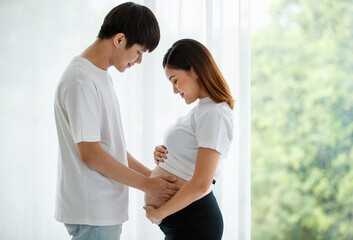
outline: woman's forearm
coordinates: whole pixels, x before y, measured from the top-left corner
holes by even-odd
[[[190,180],[190,181],[184,184],[183,186],[171,199],[158,209],[158,213],[160,214],[161,219],[162,219],[178,211],[179,211],[189,205],[193,202],[200,199],[200,198],[204,196],[207,191],[209,190],[210,184],[198,183],[197,182],[197,181]]]

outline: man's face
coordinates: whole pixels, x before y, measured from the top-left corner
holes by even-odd
[[[120,41],[115,44],[116,48],[113,52],[112,61],[112,65],[120,72],[124,72],[126,69],[131,67],[136,63],[138,64],[142,62],[142,56],[145,51],[146,53],[146,49],[142,46],[138,44],[133,44],[130,48],[126,49],[126,42],[127,42],[125,37],[121,38],[114,41]]]

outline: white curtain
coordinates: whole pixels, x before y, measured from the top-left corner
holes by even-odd
[[[111,8],[125,1],[110,1],[86,0],[72,1],[14,0],[0,3],[0,28],[2,35],[0,42],[1,91],[0,96],[1,115],[0,120],[1,131],[0,138],[0,189],[1,193],[0,204],[0,239],[70,239],[63,225],[53,219],[56,181],[57,151],[57,139],[54,120],[53,103],[56,85],[61,75],[71,58],[79,54],[94,41],[104,17]],[[128,150],[139,160],[150,168],[154,167],[152,156],[155,145],[163,143],[163,135],[166,128],[175,121],[178,116],[186,114],[195,104],[188,106],[178,96],[173,94],[172,87],[164,74],[161,64],[164,53],[177,40],[183,38],[194,38],[208,47],[229,84],[236,102],[234,113],[236,124],[235,138],[228,158],[222,164],[223,174],[214,187],[214,191],[222,210],[225,224],[224,240],[250,240],[250,146],[249,51],[250,47],[249,30],[249,0],[167,0],[146,0],[136,2],[146,5],[154,12],[160,24],[161,38],[158,48],[152,54],[144,54],[142,64],[136,65],[122,74],[112,68],[110,70],[120,102]],[[144,215],[143,204],[143,193],[131,188],[130,195],[130,219],[123,227],[122,239],[134,240],[163,239],[163,235],[156,225],[152,225]]]

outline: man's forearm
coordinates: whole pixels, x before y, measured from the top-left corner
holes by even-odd
[[[116,181],[128,186],[133,187],[145,192],[147,187],[148,187],[148,183],[149,179],[145,176],[131,169],[118,161],[111,155],[107,152],[100,148],[100,144],[93,146],[94,149],[89,151],[85,151],[85,146],[81,145],[80,147],[80,152],[88,152],[83,156],[81,155],[82,160],[89,166],[105,176]],[[92,145],[90,145],[91,149]]]
[[[163,176],[152,178],[147,177],[140,173],[130,168],[119,162],[111,155],[107,152],[101,148],[100,142],[81,142],[77,144],[77,145],[83,162],[103,175],[111,179],[121,183],[128,186],[133,187],[156,197],[159,198],[168,200],[172,196],[174,195],[179,188],[173,183],[177,180],[173,177],[169,176]],[[142,164],[136,164],[136,159],[134,162],[140,169],[145,169]],[[130,159],[131,161],[131,154]]]
[[[151,173],[151,170],[143,165],[143,164],[138,161],[128,152],[127,151],[127,155],[129,167],[130,168],[142,174],[147,177],[149,177]]]

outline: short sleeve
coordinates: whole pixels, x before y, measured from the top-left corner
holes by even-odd
[[[196,120],[196,138],[198,146],[199,147],[214,149],[221,154],[224,155],[226,154],[230,146],[231,142],[233,138],[233,122],[232,115],[222,111],[219,109],[212,109],[205,113]]]
[[[95,87],[91,84],[78,81],[68,88],[64,99],[64,106],[66,110],[68,117],[71,133],[75,143],[84,142],[82,141],[93,142],[100,141],[100,124],[99,103],[98,94]]]

